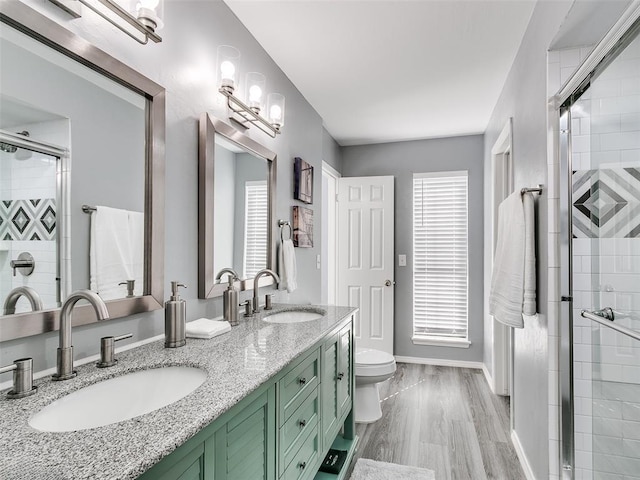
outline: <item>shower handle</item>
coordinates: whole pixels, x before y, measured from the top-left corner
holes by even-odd
[[[587,312],[593,314],[608,320],[613,321],[615,320],[615,315],[613,309],[609,307],[605,307],[605,308],[595,311]]]
[[[608,307],[598,311],[592,312],[585,310],[581,310],[581,316],[617,331],[618,332],[628,336],[636,340],[640,340],[640,332],[634,330],[618,324],[614,323],[614,314],[611,308]]]

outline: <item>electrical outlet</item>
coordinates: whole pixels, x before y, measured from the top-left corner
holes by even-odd
[[[403,267],[407,265],[407,258],[406,254],[399,254],[398,257],[398,266]]]

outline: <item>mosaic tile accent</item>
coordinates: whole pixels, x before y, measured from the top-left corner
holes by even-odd
[[[618,169],[604,169],[573,171],[573,235],[577,238],[640,238],[640,168],[620,168]]]
[[[0,201],[0,240],[28,240],[35,241],[56,239],[56,206],[55,199],[49,198],[47,199],[9,200],[4,200]]]

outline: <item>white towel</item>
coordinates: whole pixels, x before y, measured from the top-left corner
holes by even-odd
[[[210,339],[216,336],[221,335],[231,330],[231,326],[228,321],[221,321],[204,318],[200,318],[196,320],[186,323],[186,336],[191,338]]]
[[[297,289],[297,270],[295,253],[295,249],[291,239],[282,240],[279,250],[278,259],[278,273],[280,278],[279,289],[284,290],[286,289],[288,293],[290,293]]]
[[[524,199],[520,192],[516,191],[499,205],[497,241],[492,276],[489,306],[489,311],[495,319],[509,326],[519,328],[524,328],[523,315],[535,315],[535,233],[533,207],[533,198]]]
[[[126,295],[126,287],[118,285],[128,280],[136,280],[134,292],[138,295],[142,294],[143,284],[143,259],[144,241],[143,214],[104,206],[97,206],[91,217],[90,252],[90,289],[100,294],[103,300],[122,298]]]
[[[525,231],[525,248],[524,255],[525,259],[524,268],[523,316],[536,316],[536,268],[535,245],[535,223],[534,200],[532,193],[524,193],[522,197],[524,215]]]

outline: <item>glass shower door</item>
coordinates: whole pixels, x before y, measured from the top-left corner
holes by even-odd
[[[572,191],[571,222],[572,226],[573,358],[573,384],[575,479],[640,480],[640,38],[636,37],[596,77],[585,92],[570,108]]]

